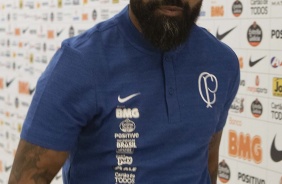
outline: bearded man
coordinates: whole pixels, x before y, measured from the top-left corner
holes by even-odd
[[[114,17],[97,25],[80,35],[65,40],[38,81],[35,93],[21,132],[21,136],[10,177],[9,184],[23,183],[28,184],[50,183],[62,166],[64,184],[215,184],[217,179],[218,154],[222,131],[226,121],[229,108],[236,94],[239,84],[239,63],[236,55],[229,47],[219,41],[206,30],[195,24],[201,8],[202,0],[130,0],[130,4]]]

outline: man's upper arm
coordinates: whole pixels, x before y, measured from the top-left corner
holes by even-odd
[[[60,169],[64,163],[68,156],[68,153],[66,152],[51,150],[32,144],[24,140],[20,140],[12,168],[9,180],[9,184],[46,184],[51,182],[54,177]]]
[[[218,163],[219,149],[222,133],[222,129],[221,131],[214,133],[210,141],[209,146],[209,153],[208,164],[210,176],[211,178],[212,184],[216,184],[217,177]]]

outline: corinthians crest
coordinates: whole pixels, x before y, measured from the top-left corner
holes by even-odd
[[[199,92],[203,100],[207,105],[206,107],[208,108],[212,108],[212,103],[213,105],[216,101],[216,94],[218,87],[218,83],[217,79],[214,75],[207,72],[202,72],[204,73],[201,73],[198,79],[198,84]]]

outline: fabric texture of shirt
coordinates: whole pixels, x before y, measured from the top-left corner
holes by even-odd
[[[206,30],[194,25],[187,41],[175,50],[165,53],[153,47],[149,42],[145,40],[131,22],[127,7],[114,17],[104,22],[98,24],[81,35],[65,40],[38,81],[35,93],[22,130],[21,138],[31,143],[50,149],[70,152],[70,156],[63,167],[63,178],[65,184],[123,184],[210,184],[208,169],[208,147],[212,134],[222,130],[225,124],[229,108],[237,92],[239,81],[239,63],[236,55],[229,47],[219,41]]]

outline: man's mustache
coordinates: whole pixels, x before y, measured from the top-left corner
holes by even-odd
[[[155,9],[160,7],[161,6],[175,6],[182,7],[183,9],[184,3],[182,0],[152,0],[147,3],[148,7],[150,7],[150,9]]]

